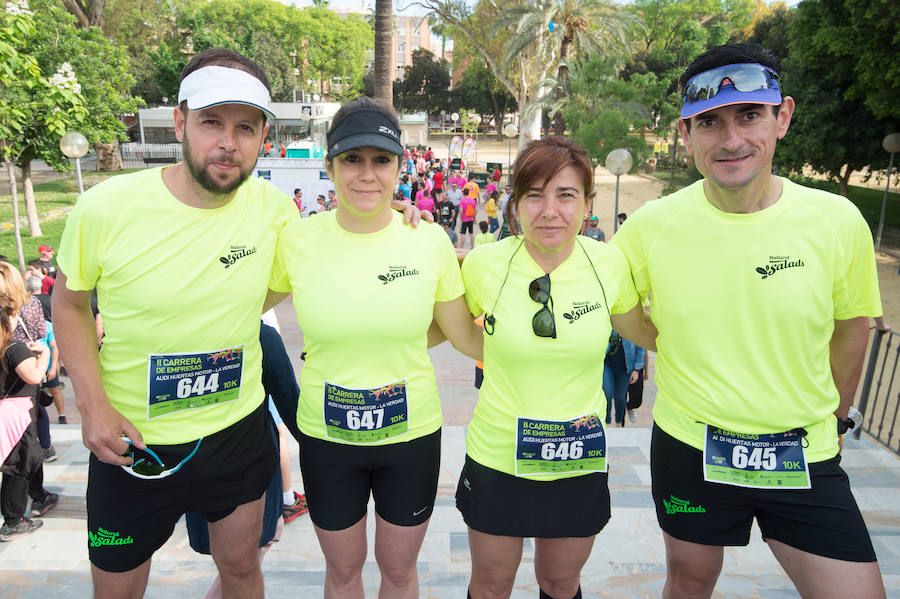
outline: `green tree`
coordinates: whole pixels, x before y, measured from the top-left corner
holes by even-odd
[[[99,28],[93,27],[85,29],[74,27],[75,18],[52,0],[33,0],[35,32],[24,37],[26,51],[36,57],[43,74],[50,77],[62,63],[68,64],[77,80],[85,109],[90,116],[77,124],[77,128],[88,140],[105,146],[117,144],[120,139],[124,139],[125,127],[119,117],[124,113],[136,111],[140,99],[131,97],[127,92],[133,82],[126,53],[106,39]],[[58,135],[51,134],[36,122],[23,135],[28,143],[24,144],[17,163],[22,171],[26,204],[32,236],[40,236],[40,232],[31,180],[31,160],[40,159],[57,170],[67,170],[71,167],[58,148]]]
[[[536,54],[555,58],[557,65],[555,92],[557,101],[561,101],[567,88],[568,62],[573,55],[585,57],[589,54],[605,56],[613,55],[622,56],[630,50],[630,32],[640,26],[639,20],[631,13],[603,0],[538,0],[507,11],[495,22],[495,27],[515,26],[515,33],[507,44],[504,64],[508,67],[517,56],[535,44],[544,45]],[[554,118],[554,129],[557,134],[563,134],[565,127],[563,111],[556,111]]]
[[[60,64],[48,77],[43,74],[37,59],[29,50],[26,40],[38,34],[32,15],[25,0],[6,3],[4,12],[0,12],[0,105],[0,157],[5,162],[12,196],[14,231],[20,268],[24,271],[24,263],[19,222],[16,175],[14,166],[33,143],[31,135],[34,130],[43,130],[46,137],[59,139],[71,125],[79,123],[85,117],[80,86],[70,66],[66,63]]]
[[[832,33],[829,37],[829,44],[839,49],[839,54],[854,57],[854,80],[849,90],[849,96],[864,103],[877,118],[893,119],[895,124],[900,118],[900,67],[897,58],[900,45],[900,3],[892,0],[845,0],[844,4],[848,20],[831,24]]]
[[[541,43],[544,33],[540,32],[540,38],[517,54],[508,68],[504,62],[504,47],[515,32],[515,25],[494,26],[498,19],[507,11],[518,8],[522,5],[514,0],[481,0],[474,7],[460,0],[419,0],[414,3],[437,15],[455,31],[454,46],[454,62],[477,55],[487,64],[498,81],[515,97],[520,109],[520,147],[528,141],[540,137],[541,111],[529,110],[529,106],[546,92],[543,83],[556,67],[555,56],[547,55],[551,48]]]
[[[737,32],[732,36],[731,41],[756,43],[771,51],[782,60],[787,59],[789,48],[790,24],[795,11],[783,2],[777,2],[770,6],[766,6],[763,10],[758,12],[752,26],[746,30]]]
[[[420,47],[412,52],[412,64],[404,68],[404,79],[394,82],[394,103],[397,109],[410,112],[421,111],[428,113],[436,113],[449,107],[449,89],[450,85],[449,64],[443,60],[435,60],[433,53]]]
[[[841,194],[847,195],[850,174],[868,167],[872,169],[883,168],[887,165],[887,156],[880,147],[883,136],[891,132],[893,123],[873,113],[865,102],[857,96],[861,75],[857,67],[862,55],[872,50],[852,45],[841,36],[847,31],[846,24],[855,21],[854,11],[867,10],[852,2],[833,0],[806,0],[797,7],[791,26],[789,57],[785,60],[782,84],[785,93],[795,97],[796,108],[789,132],[777,148],[775,162],[785,169],[798,172],[807,164],[818,172],[826,174],[839,183]]]
[[[516,100],[509,92],[496,78],[480,56],[471,61],[464,72],[460,81],[453,91],[451,101],[453,105],[476,112],[481,115],[488,114],[493,114],[497,137],[503,139],[502,126],[505,114],[517,110]]]
[[[614,60],[592,58],[583,62],[573,64],[567,80],[567,100],[561,110],[572,129],[571,138],[583,146],[595,167],[603,162],[610,151],[619,148],[630,149],[637,165],[649,153],[648,146],[640,132],[650,123],[650,112],[642,102],[644,95],[639,87],[618,77]]]
[[[688,64],[707,49],[726,43],[733,31],[746,29],[752,22],[756,7],[754,0],[636,0],[629,6],[641,19],[644,26],[638,32],[641,48],[619,74],[642,90],[645,103],[651,112],[651,126],[659,137],[670,140],[673,152],[670,158],[673,178],[676,163],[678,134],[676,125],[682,100],[678,88],[678,79]]]

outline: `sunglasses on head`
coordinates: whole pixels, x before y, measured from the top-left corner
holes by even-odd
[[[159,479],[167,477],[177,472],[189,459],[195,455],[199,448],[203,438],[198,439],[192,451],[174,467],[167,467],[156,453],[151,448],[140,449],[134,446],[132,441],[127,438],[122,438],[128,444],[128,448],[122,456],[133,459],[131,464],[120,466],[133,476],[143,479]]]
[[[684,90],[684,103],[690,103],[710,99],[718,94],[724,84],[729,83],[739,92],[749,92],[770,89],[780,89],[777,81],[779,75],[769,68],[755,63],[744,63],[724,66],[700,73],[689,80]]]

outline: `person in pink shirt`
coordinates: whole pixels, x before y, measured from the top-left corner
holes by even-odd
[[[460,247],[465,247],[465,242],[466,236],[468,236],[469,248],[474,248],[474,223],[477,211],[477,200],[473,197],[466,195],[460,201],[459,209],[461,226],[460,233]]]
[[[435,202],[430,193],[420,190],[421,196],[417,196],[416,207],[423,212],[431,212],[436,218],[436,207]]]

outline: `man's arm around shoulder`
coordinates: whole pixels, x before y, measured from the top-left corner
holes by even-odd
[[[144,448],[141,433],[111,405],[101,382],[95,322],[90,309],[91,291],[73,291],[67,288],[65,273],[59,272],[52,299],[52,309],[58,346],[65,359],[67,369],[73,384],[78,409],[82,417],[83,444],[103,462],[118,465],[130,464],[131,460],[122,456],[127,449],[127,443],[122,439],[123,435],[131,439],[135,446]]]

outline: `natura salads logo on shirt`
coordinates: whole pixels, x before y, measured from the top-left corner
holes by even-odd
[[[768,264],[756,267],[755,271],[761,275],[762,280],[772,276],[779,271],[791,268],[802,267],[806,265],[801,258],[792,258],[789,256],[770,256]]]
[[[385,285],[399,278],[409,276],[420,275],[418,269],[414,268],[409,268],[405,266],[389,266],[387,273],[378,275],[378,279],[382,281],[384,285]]]
[[[223,263],[226,269],[231,267],[239,260],[245,257],[257,253],[257,247],[248,247],[245,245],[232,245],[227,254],[220,256],[219,260]]]

